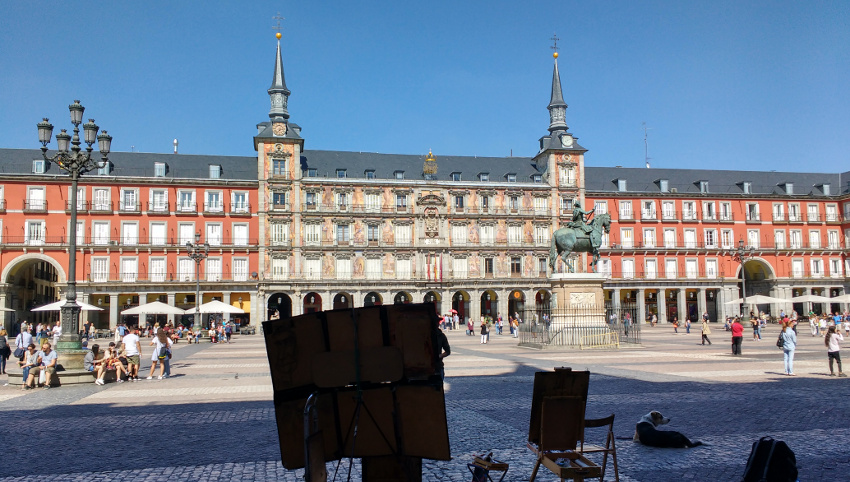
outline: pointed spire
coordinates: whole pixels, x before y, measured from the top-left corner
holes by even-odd
[[[270,95],[271,107],[269,115],[273,122],[285,122],[289,119],[289,114],[287,109],[288,99],[290,92],[287,88],[285,82],[280,43],[281,34],[278,32],[276,36],[278,40],[274,72],[272,85],[268,90],[268,94]]]
[[[550,101],[548,108],[550,115],[550,125],[548,129],[551,132],[558,130],[566,131],[568,127],[565,121],[565,117],[567,106],[563,99],[561,84],[557,62],[558,52],[553,53],[554,60],[554,66]]]

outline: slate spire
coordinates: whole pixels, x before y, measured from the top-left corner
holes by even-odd
[[[291,92],[286,88],[282,59],[280,42],[281,34],[278,32],[276,36],[278,40],[272,86],[267,90],[270,97],[271,105],[269,116],[272,122],[287,122],[289,118],[289,114],[287,109],[288,97]]]
[[[550,132],[559,131],[567,131],[568,127],[565,121],[565,117],[567,106],[563,98],[557,60],[558,54],[556,51],[553,55],[554,59],[554,66],[550,101],[548,108],[550,115],[550,124],[548,129]]]

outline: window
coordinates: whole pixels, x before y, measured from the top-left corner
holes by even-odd
[[[789,221],[794,222],[798,222],[802,221],[799,204],[793,203],[788,204],[788,215]]]
[[[468,276],[468,262],[467,258],[454,258],[452,261],[452,267],[453,277],[456,279],[466,279]]]
[[[774,234],[774,243],[776,249],[785,249],[785,234],[784,230],[776,230]]]
[[[367,193],[365,196],[365,207],[367,212],[379,212],[381,209],[381,200],[379,194],[371,193]]]
[[[107,188],[93,188],[93,200],[92,209],[96,211],[107,211],[111,210],[110,197],[110,190]]]
[[[165,245],[167,241],[167,224],[164,222],[152,222],[150,225],[150,244],[154,245],[159,246]]]
[[[347,280],[351,279],[351,269],[352,263],[350,258],[341,258],[335,260],[335,270],[336,278],[342,280]],[[409,268],[410,264],[408,259],[408,275],[409,273]]]
[[[802,278],[804,275],[804,265],[802,259],[792,259],[792,278]]]
[[[717,229],[706,229],[704,233],[705,239],[705,248],[717,248]]]
[[[716,211],[714,202],[703,202],[703,220],[716,220]]]
[[[366,279],[381,279],[382,275],[382,262],[380,258],[366,258]]]
[[[26,220],[26,237],[25,242],[29,245],[42,245],[45,243],[46,231],[46,225],[44,221],[36,220]]]
[[[657,279],[657,261],[654,259],[645,259],[645,279]]]
[[[222,225],[217,223],[209,223],[206,227],[206,231],[205,242],[212,246],[221,246],[222,242]]]
[[[120,210],[128,212],[135,212],[139,210],[138,201],[138,191],[135,189],[121,189],[121,193]]]
[[[542,175],[538,174],[535,174],[531,176],[531,178],[532,182],[538,184],[542,183]]]
[[[662,192],[669,192],[669,181],[666,179],[660,179],[659,182],[659,190]]]
[[[773,221],[785,221],[784,204],[780,203],[774,203],[773,206]]]
[[[454,172],[452,173],[451,174],[451,180],[454,181],[461,181],[461,173],[459,172]]]
[[[76,202],[78,211],[82,211],[86,209],[86,204],[85,199],[86,190],[83,186],[77,189],[77,197]],[[68,193],[68,198],[69,200],[67,205],[70,209],[70,201],[72,192],[69,186]]]
[[[792,230],[789,232],[790,238],[790,248],[795,249],[802,248],[802,230]]]
[[[611,267],[611,263],[609,259],[599,259],[597,266],[597,271],[601,274],[605,275],[606,277],[610,277],[612,272]]]
[[[822,192],[822,194],[825,196],[830,196],[831,194],[831,185],[829,184],[824,184],[821,186]]]
[[[694,279],[698,278],[698,264],[696,259],[686,259],[685,261],[686,277],[689,279]]]
[[[375,170],[367,170],[366,169],[365,174],[366,179],[375,179]]]
[[[242,191],[232,191],[231,208],[232,212],[246,213],[250,211],[248,200],[248,192]],[[285,192],[283,193],[274,193],[277,194],[283,194],[283,205],[285,205],[287,200],[287,194],[289,194]]]
[[[633,279],[635,274],[634,259],[623,259],[622,262],[622,275],[623,279]]]
[[[223,212],[223,206],[222,191],[206,191],[205,194],[206,198],[205,211],[208,212]]]
[[[232,277],[233,281],[241,281],[243,282],[248,280],[248,258],[234,258],[232,261]]]
[[[456,210],[461,211],[464,209],[464,196],[462,195],[458,195],[454,196],[454,205]]]
[[[691,201],[682,201],[683,211],[683,220],[696,220],[697,216],[695,202]]]
[[[835,277],[842,277],[842,264],[840,259],[830,259],[830,276]]]
[[[634,245],[632,228],[621,228],[621,244],[623,248],[632,248]]]
[[[318,197],[318,193],[314,192],[305,192],[305,203],[308,209],[315,209],[317,203]]]
[[[839,231],[835,230],[830,230],[827,232],[828,238],[828,249],[839,249],[840,247]]]
[[[746,194],[751,194],[752,192],[752,183],[750,182],[745,182],[741,183],[743,193]]]
[[[233,224],[232,228],[232,232],[233,236],[232,243],[235,246],[249,246],[249,229],[248,224],[241,223],[239,224]]]
[[[317,168],[308,168],[307,171],[307,177],[318,177],[318,173]]]
[[[136,245],[138,242],[138,224],[134,222],[123,222],[122,225],[122,244],[127,245]]]
[[[480,225],[480,240],[482,245],[487,245],[491,246],[494,244],[495,236],[495,227],[492,225]]]
[[[288,259],[284,258],[272,258],[271,262],[272,278],[273,280],[280,281],[288,279],[289,275],[289,263]]]
[[[336,198],[336,204],[337,202],[336,208],[339,210],[344,210],[348,208],[349,201],[347,193],[337,193]]]
[[[179,281],[194,281],[195,277],[195,262],[190,258],[179,258],[178,261],[178,268],[177,273]]]
[[[811,261],[811,273],[812,277],[824,277],[824,268],[822,259],[813,258]]]
[[[631,201],[620,201],[619,208],[619,215],[620,219],[625,220],[629,220],[633,219],[632,214],[632,208]]]
[[[337,243],[343,245],[348,244],[350,240],[349,235],[349,224],[337,224],[336,227],[336,237]]]
[[[319,244],[321,241],[321,224],[306,224],[305,227],[305,241],[308,245],[312,244],[313,245]]]
[[[407,198],[406,194],[397,194],[396,197],[396,205],[398,209],[406,209],[407,205]]]
[[[45,173],[46,162],[43,160],[33,160],[32,171],[32,172],[36,174],[40,174]]]
[[[514,173],[510,173],[506,175],[506,178],[507,182],[511,183],[515,183],[516,181],[516,174]]]
[[[512,277],[516,277],[521,275],[521,257],[511,257],[510,259],[511,273]]]
[[[489,173],[479,173],[478,178],[479,176],[479,181],[484,182],[488,182],[489,180]]]
[[[46,210],[45,189],[41,187],[30,187],[27,191],[28,194],[27,199],[27,209],[31,211],[42,211]]]
[[[618,191],[623,192],[627,191],[627,181],[624,179],[618,179],[617,181]]]
[[[819,212],[819,208],[817,204],[809,204],[807,207],[807,211],[808,215],[807,217],[809,222],[820,222]]]
[[[826,214],[826,222],[836,222],[840,221],[838,214],[838,210],[837,205],[833,204],[828,204],[825,206]]]
[[[410,259],[396,259],[396,279],[411,279],[411,264]]]
[[[149,258],[149,280],[152,282],[166,282],[166,258]]]
[[[321,259],[308,259],[304,260],[303,267],[303,274],[306,279],[314,279],[312,280],[320,279],[322,271]]]
[[[559,170],[560,178],[558,183],[562,186],[574,186],[576,181],[575,172],[575,167],[571,166],[562,166]]]
[[[404,178],[404,171],[397,170],[395,171],[394,172],[394,178],[398,180],[403,180]]]
[[[195,231],[193,223],[179,223],[178,226],[178,244],[182,246],[188,243],[195,241]]]
[[[282,245],[287,245],[289,242],[289,224],[279,223],[273,223],[269,226],[271,227],[271,231],[270,235],[271,239],[271,244],[279,246]]]
[[[519,201],[519,197],[517,196],[510,196],[509,201],[509,206],[511,211],[516,213],[519,209],[520,202]]]
[[[747,239],[748,245],[755,248],[759,248],[759,244],[760,236],[758,230],[748,230],[747,235]]]
[[[656,247],[655,230],[654,228],[643,229],[643,247],[648,248],[652,248]]]
[[[724,249],[730,249],[734,248],[734,242],[735,244],[733,230],[729,229],[725,229],[721,231],[721,247]]]
[[[110,240],[110,227],[108,221],[92,221],[92,230],[93,244],[98,245],[107,245]]]
[[[543,276],[545,276],[548,272],[548,258],[542,257],[541,257],[537,259],[537,271],[538,275]]]
[[[346,178],[347,176],[346,169],[337,169],[336,172],[336,177],[339,178]]]
[[[195,191],[190,191],[182,190],[178,192],[178,203],[177,210],[180,212],[194,212],[196,209],[195,198]]]
[[[134,257],[122,257],[120,262],[121,270],[121,278],[122,282],[127,283],[131,283],[136,282],[138,275],[138,259]]]
[[[394,232],[395,242],[397,246],[407,246],[411,244],[411,225],[394,225]]]
[[[700,194],[701,193],[705,194],[709,192],[708,183],[708,181],[699,181]]]
[[[166,173],[166,164],[162,162],[155,162],[154,165],[154,177],[165,177]]]
[[[212,179],[217,179],[221,178],[222,174],[222,167],[219,165],[210,165],[209,168],[209,178]]]
[[[380,232],[378,224],[371,224],[367,226],[367,238],[368,242],[378,242],[380,238]]]
[[[794,184],[792,183],[785,183],[785,188],[787,196],[788,195],[793,195],[794,193]]]
[[[110,174],[112,165],[110,161],[108,161],[102,166],[97,168],[97,174],[100,175],[108,175]]]
[[[522,244],[522,226],[518,225],[509,225],[507,235],[508,233],[508,244],[514,246],[518,246]]]
[[[151,189],[149,192],[149,210],[155,212],[168,212],[167,190],[163,189]]]
[[[272,159],[271,163],[272,171],[272,176],[284,176],[287,174],[286,165],[286,160],[282,159]],[[309,168],[308,171],[308,177],[316,177],[309,175]]]
[[[548,204],[549,198],[547,197],[534,197],[533,202],[534,210],[536,214],[544,215],[548,214],[549,210]]]
[[[487,257],[489,258],[484,258],[484,267],[485,275],[490,275],[491,277],[494,273],[494,258]]]
[[[534,228],[534,237],[535,243],[539,246],[546,246],[550,245],[549,226],[535,225]]]
[[[673,201],[662,201],[662,213],[663,219],[667,220],[671,220],[676,219],[675,205]]]
[[[694,229],[684,229],[684,244],[685,248],[697,248],[696,230]]]
[[[79,246],[85,244],[85,229],[83,221],[78,221],[76,227],[76,241]]]
[[[103,257],[96,258],[91,258],[91,280],[94,282],[107,282],[109,277],[109,258]]]
[[[720,221],[732,221],[732,203],[720,203]]]
[[[645,200],[642,203],[642,219],[650,219],[648,220],[656,219],[655,201]]]
[[[664,229],[664,244],[665,248],[676,248],[676,230],[671,228],[666,228],[668,229]]]
[[[676,279],[678,275],[678,267],[676,259],[665,259],[665,275],[667,279]]]
[[[759,205],[756,203],[748,203],[746,206],[746,221],[760,221],[759,214]]]
[[[608,212],[607,209],[607,201],[595,201],[594,203],[595,215],[603,214]]]
[[[453,245],[462,246],[466,244],[467,236],[467,229],[465,225],[451,225],[451,240]]]
[[[813,249],[818,249],[821,247],[820,242],[820,231],[814,230],[809,230],[809,247]]]
[[[705,259],[705,276],[708,278],[713,279],[717,278],[717,259]]]
[[[206,259],[206,264],[205,277],[206,281],[221,281],[222,277],[222,262],[221,258],[215,257],[210,257]]]

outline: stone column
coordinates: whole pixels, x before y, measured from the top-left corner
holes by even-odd
[[[613,291],[612,301],[614,309],[620,308],[621,304],[621,289],[619,288],[614,288]]]
[[[706,294],[706,290],[703,288],[699,288],[697,293],[698,313],[698,319],[693,321],[700,321],[701,323],[703,313],[705,313],[707,309]]]
[[[262,315],[265,311],[265,304],[262,298],[257,293],[252,291],[250,294],[250,302],[251,306],[249,324],[252,325],[257,326],[260,322],[265,320],[265,316]]]
[[[475,326],[475,323],[480,319],[481,309],[481,293],[472,292],[470,295],[469,309],[469,313],[467,315],[471,323]]]
[[[687,316],[687,308],[685,296],[685,288],[679,288],[677,294],[677,304],[678,318],[681,327],[681,324]]]
[[[645,297],[645,288],[639,288],[637,295],[637,320],[632,320],[636,323],[643,324],[646,320]]]
[[[175,306],[175,300],[176,296],[174,292],[171,292],[167,294],[167,304],[172,305],[170,306]],[[167,316],[167,322],[171,323],[175,325],[176,325],[175,320],[175,315],[171,314],[170,314],[168,315]]]
[[[117,327],[119,319],[119,298],[118,294],[110,294],[109,297],[110,302],[109,309],[109,328],[114,331]]]
[[[138,306],[143,306],[141,305],[147,304],[147,293],[140,292],[136,294],[138,295],[139,301]],[[139,314],[139,326],[147,326],[147,314]],[[154,316],[156,315],[151,315]]]
[[[229,291],[224,291],[222,294],[222,302],[229,305],[231,304],[231,292]],[[223,323],[226,323],[230,321],[230,314],[228,313],[224,313],[223,316]]]

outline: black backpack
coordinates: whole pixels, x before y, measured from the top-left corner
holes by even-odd
[[[795,455],[785,442],[775,440],[771,437],[763,437],[758,441],[754,443],[748,459],[743,478],[743,482],[795,482],[798,478],[798,472]]]

